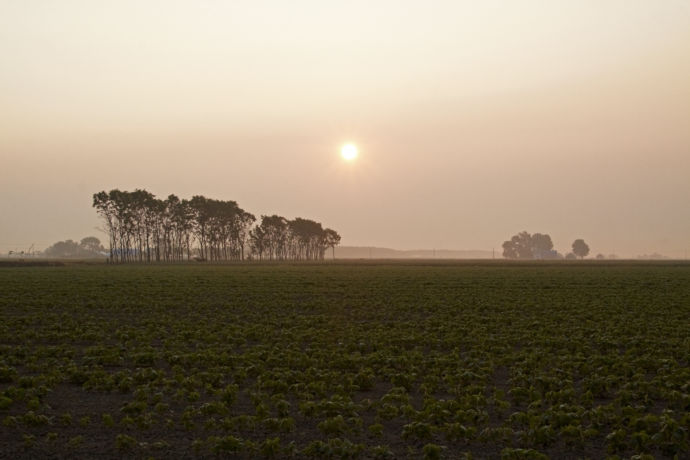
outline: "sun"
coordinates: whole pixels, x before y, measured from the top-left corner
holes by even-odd
[[[356,159],[358,155],[358,151],[357,147],[353,144],[352,143],[348,143],[348,144],[343,145],[341,149],[341,155],[345,160],[350,161]]]

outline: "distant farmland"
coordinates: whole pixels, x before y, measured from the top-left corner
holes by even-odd
[[[166,458],[223,456],[321,458],[568,458],[646,455],[687,457],[690,426],[690,264],[610,262],[545,263],[467,262],[373,262],[342,263],[136,266],[80,265],[0,268],[0,456],[8,458],[75,457],[143,457]]]
[[[501,249],[494,254],[492,251],[480,250],[459,250],[435,249],[400,250],[378,247],[352,246],[336,246],[334,250],[335,258],[340,259],[366,259],[370,258],[381,259],[491,259],[494,255],[501,259]],[[327,254],[327,258],[331,254]]]

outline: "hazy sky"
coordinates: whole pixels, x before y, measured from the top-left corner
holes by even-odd
[[[343,245],[371,245],[401,248],[491,249],[521,230],[550,233],[558,250],[567,251],[574,238],[585,238],[594,253],[634,256],[655,251],[680,258],[690,247],[690,0],[473,1],[348,1],[0,0],[0,252],[95,234],[99,222],[91,205],[91,195],[99,190],[144,188],[159,196],[199,194],[236,201],[249,212],[313,218],[341,232]],[[339,155],[340,146],[347,141],[358,144],[360,157],[346,164]]]

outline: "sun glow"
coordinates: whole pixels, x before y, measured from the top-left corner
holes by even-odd
[[[354,160],[358,155],[358,150],[356,146],[353,144],[349,143],[344,145],[343,145],[341,149],[341,155],[345,160],[350,161]]]

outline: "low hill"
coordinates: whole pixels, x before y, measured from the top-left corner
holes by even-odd
[[[373,247],[349,246],[340,246],[335,248],[335,259],[365,259],[369,258],[382,259],[491,259],[493,255],[492,251],[480,250],[454,250],[440,249],[398,250],[389,248]],[[331,256],[330,249],[327,253],[327,257]],[[500,253],[495,256],[500,258]]]

